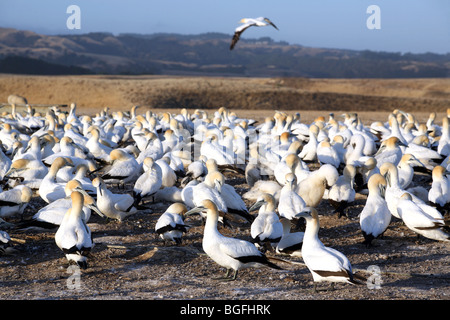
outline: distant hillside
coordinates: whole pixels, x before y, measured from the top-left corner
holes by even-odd
[[[79,67],[99,74],[136,74],[195,75],[277,77],[344,78],[405,78],[450,77],[450,54],[443,55],[430,53],[420,54],[404,54],[388,52],[361,51],[304,47],[299,45],[292,45],[286,42],[277,42],[269,38],[250,39],[242,38],[233,51],[229,50],[231,35],[216,33],[209,33],[197,35],[159,34],[142,35],[138,34],[121,34],[116,36],[109,33],[93,33],[73,35],[47,36],[28,31],[0,28],[0,58],[11,56],[21,56],[63,66]]]
[[[25,57],[15,56],[8,56],[3,59],[0,59],[0,73],[28,74],[31,75],[77,75],[90,74],[94,73],[85,68],[73,66],[68,66],[52,63],[47,62],[42,60],[29,58]]]

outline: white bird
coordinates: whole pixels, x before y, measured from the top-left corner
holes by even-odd
[[[337,168],[338,168],[341,162],[337,149],[336,151],[334,148],[328,140],[322,140],[318,145],[316,150],[317,156],[317,158],[320,164],[330,164]]]
[[[384,177],[379,174],[375,174],[370,177],[368,184],[369,193],[364,207],[360,214],[360,226],[364,239],[363,245],[370,246],[373,240],[379,237],[385,232],[391,221],[391,213],[384,198],[385,190],[386,192],[387,183]]]
[[[20,159],[13,162],[5,176],[6,178],[10,179],[8,183],[13,186],[17,184],[17,179],[22,180],[20,184],[25,185],[29,187],[34,190],[39,189],[43,179],[48,173],[48,168],[40,160],[34,159]]]
[[[399,181],[400,185],[403,189],[407,189],[410,185],[412,182],[414,175],[414,168],[412,167],[418,167],[425,168],[424,164],[417,159],[414,155],[410,154],[403,154],[400,161],[397,166],[398,168]]]
[[[380,174],[384,176],[387,182],[387,186],[385,194],[385,198],[389,209],[392,215],[397,218],[401,219],[399,214],[397,210],[397,205],[400,198],[406,191],[400,187],[398,175],[398,171],[397,167],[393,164],[389,162],[385,162],[380,168]],[[420,198],[411,193],[410,194],[414,202],[419,203],[425,203]]]
[[[351,263],[345,255],[335,249],[325,246],[318,237],[319,227],[320,229],[318,213],[313,207],[308,210],[306,210],[301,214],[306,220],[306,227],[301,251],[303,260],[313,277],[314,285],[314,291],[317,291],[317,283],[325,281],[331,282],[333,288],[335,282],[340,282],[352,284],[361,284],[353,273]]]
[[[318,137],[320,130],[320,128],[316,125],[314,124],[309,127],[309,139],[308,143],[304,146],[299,154],[299,156],[303,161],[308,162],[314,162],[317,158],[317,153]]]
[[[436,207],[440,212],[444,212],[448,209],[450,201],[450,181],[447,176],[448,172],[443,166],[436,166],[432,172],[432,182],[431,187],[428,194],[428,199],[432,205]]]
[[[186,185],[189,181],[193,180],[202,179],[206,176],[207,172],[206,161],[208,160],[205,156],[201,156],[196,160],[190,163],[187,168],[185,175],[185,179],[184,177],[181,182],[182,185]]]
[[[327,164],[321,166],[318,170],[311,172],[309,176],[298,183],[296,191],[301,197],[305,202],[307,207],[315,207],[319,205],[323,198],[325,193],[326,187],[330,187],[335,184],[339,176],[337,169],[334,166]]]
[[[57,228],[62,222],[67,211],[72,205],[71,194],[76,191],[82,193],[84,197],[83,218],[86,223],[90,220],[92,210],[100,216],[105,217],[97,207],[95,200],[83,189],[81,183],[77,180],[70,180],[64,188],[66,197],[57,200],[41,208],[33,215],[31,219],[23,221],[17,224],[16,228],[20,230],[40,230],[48,231]]]
[[[64,190],[66,183],[60,183],[56,181],[56,177],[58,172],[61,168],[65,166],[69,166],[74,167],[72,162],[69,158],[57,157],[53,162],[46,176],[42,180],[42,182],[39,188],[39,195],[42,199],[48,203],[50,203],[58,199],[65,197],[65,192]]]
[[[94,245],[90,229],[84,220],[82,212],[84,200],[82,193],[76,191],[71,193],[72,206],[66,213],[61,224],[55,234],[55,241],[57,245],[63,252],[69,262],[74,261],[80,268],[85,269],[88,267],[87,262],[87,257]]]
[[[305,209],[306,205],[305,201],[302,198],[296,191],[297,185],[297,180],[296,176],[292,173],[286,174],[285,183],[280,192],[280,196],[277,209],[280,216],[285,218],[289,220],[298,219],[297,215]]]
[[[450,132],[449,119],[446,117],[444,117],[442,123],[442,133],[439,140],[437,150],[438,153],[443,156],[450,156]]]
[[[241,197],[236,191],[232,185],[225,183],[225,177],[221,173],[217,171],[215,187],[219,192],[226,205],[228,214],[233,216],[238,219],[242,218],[247,222],[253,222],[254,218],[249,212],[247,208],[245,203]]]
[[[162,158],[155,161],[156,164],[160,167],[162,175],[162,187],[171,187],[175,185],[177,181],[177,176],[175,172],[170,166],[170,158],[165,156],[162,157]]]
[[[281,268],[273,263],[251,242],[224,236],[217,230],[219,213],[215,204],[209,200],[204,200],[201,205],[187,212],[186,216],[196,213],[204,212],[207,216],[203,234],[202,247],[205,253],[214,261],[221,266],[227,269],[226,276],[218,279],[226,280],[235,280],[240,269],[250,267],[256,267],[267,266],[271,268],[280,270]],[[234,272],[230,276],[230,271]]]
[[[257,216],[252,223],[250,229],[250,233],[254,244],[259,247],[268,244],[274,249],[281,239],[283,232],[283,228],[275,209],[276,209],[274,197],[269,194],[263,194],[258,200],[250,209],[250,211],[260,209]]]
[[[230,45],[230,51],[234,48],[236,44],[239,40],[242,33],[248,28],[252,26],[254,26],[261,27],[270,25],[274,27],[274,28],[278,30],[278,29],[273,22],[272,22],[267,18],[263,17],[260,17],[256,18],[244,18],[240,20],[240,23],[244,23],[242,25],[236,28]]]
[[[224,177],[220,172],[216,171],[211,173],[206,176],[204,181],[192,187],[192,204],[196,207],[200,206],[204,200],[208,199],[214,203],[219,211],[223,213],[227,213],[227,206],[224,200],[219,191],[224,182]],[[202,215],[203,219],[207,216]]]
[[[110,158],[109,159],[110,154],[113,149],[112,147],[102,143],[102,142],[99,129],[93,126],[87,131],[91,134],[91,136],[85,146],[96,160],[109,162]]]
[[[111,219],[115,219],[121,221],[128,216],[133,214],[137,212],[137,209],[134,205],[134,199],[131,195],[127,194],[118,194],[114,193],[109,190],[104,182],[97,176],[93,181],[93,186],[97,188],[97,206],[102,213],[107,217]]]
[[[355,200],[356,193],[353,186],[356,173],[356,169],[353,165],[347,164],[343,171],[343,175],[339,176],[339,177],[335,183],[330,189],[328,195],[328,200],[335,210],[335,213],[338,213],[338,217],[346,216],[345,211],[349,204]]]
[[[142,199],[146,197],[150,197],[154,195],[161,189],[162,185],[162,172],[160,166],[154,162],[152,158],[148,157],[144,159],[143,166],[146,167],[143,174],[138,177],[134,185],[133,192],[133,196],[135,200],[135,205],[138,205]]]
[[[182,240],[182,235],[187,232],[189,227],[184,223],[184,214],[188,211],[185,205],[181,203],[175,203],[170,205],[166,211],[159,217],[155,226],[155,232],[159,235],[161,239],[173,241],[177,244],[181,244]]]
[[[11,189],[0,193],[0,217],[3,218],[9,217],[17,215],[22,215],[24,211],[28,205],[31,199],[33,194],[32,190],[27,186],[23,185],[19,185]]]
[[[393,136],[382,142],[375,156],[377,162],[377,166],[380,168],[383,163],[388,162],[392,163],[397,166],[400,161],[403,154],[402,150],[400,146],[406,147],[397,137]]]
[[[280,218],[280,221],[283,227],[283,233],[281,239],[278,243],[275,251],[279,254],[284,254],[289,255],[293,257],[301,257],[301,250],[304,236],[304,232],[291,232],[291,221],[285,218]]]
[[[443,218],[435,208],[427,205],[421,205],[413,202],[410,193],[405,193],[400,198],[397,205],[398,214],[407,227],[411,230],[429,239],[440,241],[450,241],[450,228],[445,223]]]
[[[104,168],[104,172],[101,176],[102,180],[109,184],[120,184],[124,185],[130,182],[134,182],[136,178],[140,171],[140,166],[134,157],[134,156],[122,149],[113,149],[109,155],[109,160],[110,164]]]

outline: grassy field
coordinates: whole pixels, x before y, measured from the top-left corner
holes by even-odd
[[[157,111],[171,109],[176,112],[183,107],[193,111],[198,108],[214,110],[223,106],[243,116],[261,119],[268,115],[272,115],[274,110],[281,110],[289,112],[300,112],[305,121],[311,120],[318,115],[324,115],[331,111],[337,114],[341,112],[358,112],[364,120],[386,119],[387,114],[396,108],[413,113],[420,119],[427,119],[431,111],[438,112],[438,119],[445,113],[450,104],[450,79],[319,79],[291,78],[234,78],[202,77],[150,76],[113,76],[101,75],[79,76],[27,76],[1,74],[0,79],[0,103],[6,103],[8,95],[15,94],[25,96],[30,104],[69,104],[76,101],[80,113],[94,114],[107,106],[111,111],[128,110],[134,105],[141,106],[140,112],[144,113],[147,108]]]

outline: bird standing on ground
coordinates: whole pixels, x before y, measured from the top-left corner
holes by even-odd
[[[335,212],[338,213],[338,217],[346,216],[345,211],[349,204],[353,202],[355,198],[356,193],[353,186],[356,173],[356,168],[351,164],[345,166],[343,173],[337,180],[335,184],[330,188],[328,195],[328,199],[331,205],[335,208]]]
[[[133,192],[133,196],[135,200],[135,205],[139,204],[143,198],[155,195],[157,191],[161,189],[162,185],[162,171],[159,165],[155,163],[151,157],[144,158],[143,164],[146,169],[142,175],[138,177],[134,185]]]
[[[232,51],[236,44],[239,40],[242,33],[248,28],[252,26],[254,26],[261,27],[270,25],[274,27],[274,28],[278,30],[278,29],[273,22],[272,22],[267,18],[263,17],[259,17],[257,18],[244,18],[240,20],[240,23],[244,23],[243,24],[235,29],[235,32],[232,39],[230,47],[230,51],[231,49]]]
[[[372,240],[377,238],[385,232],[391,221],[391,213],[384,198],[384,194],[386,190],[387,183],[384,177],[379,174],[373,174],[369,180],[368,184],[369,194],[365,205],[360,215],[360,225],[364,240],[363,244],[370,247]]]
[[[278,216],[275,211],[276,207],[274,198],[269,194],[263,194],[258,200],[250,209],[250,211],[260,209],[258,214],[252,223],[250,228],[251,236],[255,245],[259,247],[268,244],[274,249],[281,239],[283,232],[283,228]]]
[[[219,280],[235,280],[240,269],[248,267],[256,267],[267,266],[271,268],[280,270],[281,268],[273,263],[252,243],[248,241],[227,237],[221,234],[217,229],[218,223],[219,213],[215,204],[209,200],[204,200],[201,205],[187,212],[186,216],[196,213],[205,212],[206,216],[206,221],[202,243],[203,250],[211,259],[221,266],[227,269],[225,277],[217,278]],[[230,276],[230,271],[234,272]]]
[[[82,269],[87,269],[87,257],[94,245],[90,229],[83,218],[83,211],[84,197],[80,192],[76,191],[71,193],[72,206],[66,213],[62,222],[55,235],[55,241],[57,245],[64,253],[69,262],[73,261]]]
[[[318,236],[319,228],[320,228],[318,215],[316,209],[310,208],[309,210],[305,210],[301,215],[306,219],[306,228],[303,240],[302,249],[302,257],[307,267],[310,271],[313,277],[314,285],[314,292],[317,292],[317,283],[325,281],[332,283],[332,288],[334,288],[334,282],[340,282],[352,284],[361,284],[359,281],[355,280],[355,276],[353,273],[351,264],[346,256],[333,248],[327,247],[321,242]]]
[[[93,180],[93,186],[97,188],[97,206],[100,211],[107,217],[111,219],[115,219],[121,221],[128,216],[133,214],[137,212],[137,209],[134,205],[134,198],[129,194],[117,194],[113,193],[109,190],[102,179],[98,177]]]

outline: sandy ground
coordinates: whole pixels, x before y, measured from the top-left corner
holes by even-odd
[[[185,222],[192,226],[180,246],[164,243],[156,235],[154,228],[157,218],[171,203],[163,202],[149,204],[149,209],[140,211],[121,222],[106,221],[94,214],[89,223],[96,244],[89,259],[89,268],[80,272],[70,267],[65,258],[54,242],[54,232],[19,232],[11,230],[10,234],[16,241],[14,254],[0,257],[0,299],[18,300],[51,299],[76,300],[236,300],[450,300],[450,247],[448,243],[439,242],[418,237],[400,221],[394,218],[383,238],[376,240],[373,247],[367,248],[361,244],[363,240],[360,230],[358,216],[365,204],[365,196],[360,194],[348,210],[348,218],[337,218],[328,202],[324,200],[318,208],[321,226],[319,235],[324,244],[340,251],[348,257],[357,273],[368,278],[368,282],[358,285],[337,284],[335,290],[313,293],[312,277],[300,258],[281,256],[269,251],[267,255],[290,261],[278,264],[285,270],[274,270],[266,268],[242,270],[234,282],[219,282],[211,278],[224,274],[225,270],[213,262],[203,251],[201,246],[203,227],[201,221],[192,217]],[[226,235],[250,240],[249,224],[236,223],[232,229],[221,227],[220,231]],[[241,195],[249,189],[242,175],[226,173],[226,182],[236,187]],[[29,218],[45,204],[36,194],[22,218]],[[388,113],[365,113],[361,111],[360,116],[364,121],[387,120]],[[263,112],[236,110],[239,116],[261,118],[274,112],[269,110]],[[326,116],[329,112],[317,111],[301,112],[303,120],[309,121],[318,115]],[[429,187],[430,179],[422,174],[416,174],[414,183]],[[49,97],[38,102],[49,104],[70,99],[53,99]],[[116,192],[131,192],[132,185],[127,185],[124,190],[111,187]],[[417,113],[420,122],[426,120],[429,112]],[[328,284],[321,284],[320,288],[328,289]],[[19,217],[9,222],[19,222]],[[248,207],[254,203],[247,202]]]

